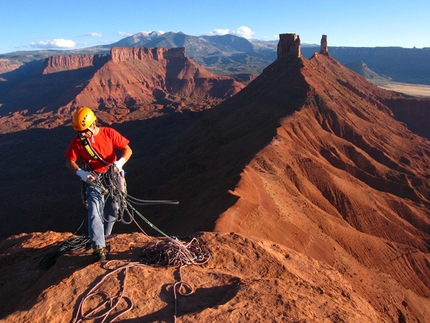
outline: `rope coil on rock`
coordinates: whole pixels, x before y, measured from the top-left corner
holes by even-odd
[[[183,266],[195,264],[196,265],[201,265],[205,263],[209,260],[210,256],[209,252],[205,251],[200,242],[197,238],[193,238],[190,242],[186,243],[174,238],[165,238],[165,239],[150,242],[146,247],[141,249],[139,256],[144,264],[159,266]]]
[[[139,212],[132,204],[145,205],[178,204],[178,201],[166,200],[145,200],[132,197],[127,193],[125,179],[111,167],[107,174],[98,179],[98,184],[120,205],[120,211],[115,220],[127,224],[134,222],[147,237],[151,237],[146,234],[136,221],[134,214],[138,214],[149,226],[165,237],[158,240],[154,238],[139,252],[140,262],[130,262],[125,265],[117,267],[111,265],[113,261],[106,262],[105,268],[110,271],[83,297],[78,307],[73,323],[78,323],[88,320],[102,320],[99,322],[112,322],[133,308],[133,301],[125,295],[128,268],[147,265],[156,266],[177,266],[179,273],[179,280],[173,286],[173,291],[175,302],[174,320],[176,323],[177,311],[177,295],[187,296],[194,293],[194,289],[189,283],[182,281],[182,268],[189,265],[202,265],[208,262],[212,254],[205,249],[197,238],[193,238],[188,242],[183,242],[176,238],[170,237],[154,225]],[[117,295],[112,295],[100,287],[110,276],[123,274],[123,282]],[[90,310],[85,310],[89,301],[94,302],[97,298],[100,302],[96,307]],[[73,248],[65,248],[71,251],[83,248],[89,240],[86,236],[85,244],[80,244]],[[118,306],[122,301],[127,305],[118,310]],[[129,215],[129,220],[125,219],[124,214]]]
[[[54,251],[44,255],[44,257],[40,260],[39,265],[39,270],[46,270],[52,267],[56,262],[57,258],[64,254],[71,253],[77,250],[84,249],[86,245],[90,243],[90,239],[85,236],[72,236],[67,239],[61,243],[56,247]]]
[[[174,238],[162,238],[157,241],[155,239],[151,241],[139,251],[140,262],[130,262],[122,266],[115,266],[116,261],[110,261],[105,264],[104,269],[113,270],[109,272],[82,298],[72,323],[80,323],[86,320],[90,320],[101,319],[101,323],[108,322],[112,322],[133,308],[133,301],[128,297],[124,295],[126,290],[128,269],[132,267],[149,265],[154,266],[177,266],[179,271],[179,280],[173,286],[173,292],[175,301],[174,322],[176,322],[177,312],[177,295],[187,296],[192,294],[195,290],[190,284],[182,280],[182,268],[191,264],[201,265],[205,264],[211,257],[210,253],[205,249],[197,238],[193,238],[188,242],[184,242]],[[110,277],[121,273],[123,274],[123,282],[117,295],[112,295],[101,288],[102,284]],[[100,303],[93,309],[86,311],[87,303],[96,299],[101,299]],[[126,304],[126,307],[119,310],[116,309],[123,300]]]
[[[101,323],[114,321],[133,308],[133,303],[131,299],[124,294],[127,284],[127,271],[130,267],[142,265],[138,263],[131,263],[115,268],[104,276],[83,298],[80,303],[75,316],[72,322],[75,323],[80,323],[86,320],[90,320],[101,319]],[[123,272],[123,282],[118,295],[113,295],[101,289],[102,284],[110,277]],[[92,300],[97,298],[101,298],[102,300],[96,307],[86,312],[86,304]],[[122,300],[126,301],[127,307],[113,314],[110,320],[106,321],[118,307]],[[104,267],[108,269],[113,269],[108,265],[112,262],[108,262]]]

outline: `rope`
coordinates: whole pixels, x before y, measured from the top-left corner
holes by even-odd
[[[100,178],[99,183],[102,189],[106,189],[114,201],[118,203],[120,207],[120,211],[115,219],[126,224],[134,222],[145,235],[149,237],[138,224],[134,217],[134,213],[138,214],[149,226],[165,237],[160,240],[153,239],[148,245],[139,252],[139,257],[142,258],[141,262],[131,262],[123,266],[115,268],[109,273],[104,276],[99,283],[90,290],[80,303],[75,317],[72,323],[79,323],[85,320],[90,320],[101,319],[101,323],[104,323],[111,316],[109,322],[113,322],[125,313],[129,311],[133,308],[133,303],[131,299],[124,295],[126,287],[128,269],[135,266],[149,265],[156,266],[178,266],[179,280],[173,286],[173,291],[175,303],[174,318],[174,322],[176,322],[177,314],[177,295],[187,296],[195,292],[194,288],[188,283],[183,281],[182,276],[182,268],[189,265],[202,265],[209,261],[211,256],[209,252],[204,249],[197,238],[193,238],[187,243],[170,237],[154,225],[135,208],[132,204],[142,205],[178,204],[178,201],[170,200],[145,200],[136,198],[127,194],[126,184],[123,174],[115,173],[112,166],[106,175]],[[99,288],[107,278],[122,272],[124,278],[118,295],[113,295]],[[85,306],[88,301],[97,298],[102,300],[98,306],[86,313]],[[124,300],[127,306],[113,314],[118,305]],[[112,261],[105,264],[105,269],[113,269],[109,265]],[[129,220],[125,219],[124,214],[129,215]]]
[[[201,265],[207,262],[210,257],[210,253],[204,250],[197,238],[193,238],[190,242],[186,243],[174,238],[167,238],[157,241],[152,241],[144,248],[139,251],[139,256],[144,264],[158,266],[172,266]]]
[[[117,173],[114,170],[112,166],[105,176],[97,176],[97,184],[110,195],[115,202],[120,206],[120,210],[114,221],[120,221],[125,224],[129,224],[133,222],[137,225],[141,232],[148,236],[142,228],[138,224],[134,216],[134,212],[147,223],[152,228],[165,237],[170,237],[153,224],[136,209],[132,204],[143,205],[179,204],[179,201],[169,200],[147,200],[139,199],[128,194],[126,188],[126,183],[123,174]],[[82,249],[91,241],[87,236],[82,235],[74,238],[67,239],[63,242],[53,251],[43,257],[39,263],[39,270],[47,270],[53,266],[61,255]],[[80,230],[85,221],[85,217],[76,232]],[[125,214],[129,216],[129,220],[125,220]],[[103,215],[103,210],[98,211]],[[106,223],[110,221],[105,218]]]
[[[61,243],[55,250],[50,253],[46,254],[40,261],[38,266],[40,270],[47,270],[53,266],[56,262],[56,261],[61,255],[74,252],[74,251],[79,250],[85,248],[88,243],[90,243],[90,239],[86,236],[80,236],[74,237],[72,236]]]
[[[129,201],[126,201],[127,205],[137,214],[152,228],[158,232],[162,235],[166,237],[170,237],[167,234],[162,231],[157,227],[153,224],[145,217],[139,212],[135,209]],[[132,219],[133,221],[134,219],[134,218],[131,213],[128,213]]]
[[[171,238],[167,238],[159,241],[153,241],[140,251],[139,257],[143,258],[142,262],[149,265],[160,266],[178,266],[179,280],[173,285],[174,303],[174,322],[176,322],[178,305],[177,304],[177,295],[187,296],[193,294],[195,290],[191,285],[182,279],[182,268],[189,265],[202,265],[208,262],[211,256],[209,252],[202,247],[200,242],[197,238],[193,238],[190,242],[186,243],[176,239]]]
[[[151,200],[139,199],[128,194],[124,174],[121,172],[117,174],[111,166],[106,174],[107,175],[101,177],[98,184],[103,188],[107,188],[112,199],[121,207],[116,217],[116,221],[119,221],[125,224],[129,224],[133,222],[138,223],[135,221],[134,212],[152,228],[165,237],[170,237],[153,224],[132,205],[158,205],[167,204],[174,205],[179,204],[179,201],[173,200]],[[128,221],[125,217],[126,214],[129,218]],[[142,229],[141,231],[146,234]]]
[[[107,273],[82,299],[78,307],[73,323],[80,323],[86,320],[101,320],[100,323],[109,322],[113,322],[133,308],[133,302],[129,297],[125,296],[125,292],[127,285],[127,278],[128,270],[133,267],[139,267],[148,265],[157,266],[177,266],[179,273],[179,280],[173,286],[173,292],[175,301],[174,318],[174,322],[176,322],[177,314],[177,299],[178,295],[187,296],[192,294],[196,290],[188,283],[183,281],[182,276],[182,268],[191,264],[202,265],[209,261],[211,255],[202,245],[200,241],[196,238],[191,239],[188,243],[172,238],[161,238],[157,241],[154,239],[139,251],[140,262],[130,262],[122,266],[118,266],[112,265],[119,261],[110,261],[105,264],[104,268],[112,271]],[[108,292],[102,289],[102,284],[110,277],[115,275],[118,277],[122,274],[123,280],[119,290],[116,295],[112,295]],[[91,309],[85,309],[88,307],[87,303],[97,301],[98,299],[98,305]],[[117,307],[123,302],[127,303],[119,308]]]
[[[124,295],[127,284],[127,272],[129,268],[136,266],[143,266],[135,262],[131,262],[125,265],[116,268],[109,266],[115,261],[111,261],[105,264],[105,269],[114,269],[105,275],[88,293],[82,300],[79,305],[77,312],[72,322],[75,323],[79,323],[88,320],[92,320],[101,319],[100,323],[104,323],[114,311],[123,299],[126,303],[126,307],[114,314],[112,318],[107,322],[113,322],[121,316],[129,311],[133,308],[133,303],[131,299]],[[123,276],[123,282],[120,288],[118,295],[112,295],[105,291],[100,289],[101,285],[110,277],[115,275],[119,275],[121,272]],[[86,303],[92,300],[96,300],[101,297],[101,302],[94,308],[85,313]]]

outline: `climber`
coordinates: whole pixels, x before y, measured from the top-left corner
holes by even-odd
[[[123,166],[128,161],[132,154],[132,150],[129,146],[129,140],[112,128],[108,127],[99,126],[96,121],[97,119],[93,111],[87,107],[83,107],[78,109],[74,115],[72,123],[74,130],[78,132],[71,142],[65,154],[66,160],[66,167],[80,177],[83,182],[83,190],[88,210],[88,231],[93,250],[93,258],[94,262],[106,260],[106,238],[111,234],[120,205],[107,193],[111,177],[108,175],[112,172],[116,174],[123,172]],[[121,150],[121,156],[117,160],[116,150]],[[77,164],[80,158],[81,167]]]

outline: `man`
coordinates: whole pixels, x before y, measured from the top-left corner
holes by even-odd
[[[105,238],[111,234],[113,226],[118,214],[119,206],[106,191],[106,182],[109,186],[110,175],[112,166],[115,173],[121,172],[124,164],[128,161],[132,154],[132,150],[129,146],[129,140],[113,129],[109,127],[102,127],[97,125],[97,119],[93,111],[90,108],[84,107],[77,110],[73,117],[72,126],[78,133],[71,142],[65,154],[66,158],[66,167],[79,176],[84,183],[84,188],[85,196],[88,208],[88,229],[91,242],[93,249],[93,257],[94,261],[106,260],[106,248]],[[121,150],[121,158],[117,161],[116,150]],[[82,168],[77,164],[79,158]]]

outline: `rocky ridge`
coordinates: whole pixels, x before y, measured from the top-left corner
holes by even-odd
[[[46,59],[45,63],[45,67],[42,74],[49,74],[56,73],[69,70],[74,70],[83,68],[87,67],[100,66],[104,65],[109,59],[109,55],[103,54],[97,55],[85,54],[80,55],[65,55],[51,56]]]
[[[430,142],[410,131],[405,124],[397,121],[387,102],[402,102],[406,97],[376,87],[332,58],[327,46],[308,60],[299,55],[279,58],[245,88],[216,107],[196,114],[196,122],[189,122],[186,115],[161,117],[142,123],[125,123],[121,131],[132,140],[136,153],[127,165],[129,190],[135,196],[159,199],[179,199],[180,205],[144,209],[145,216],[170,235],[187,237],[206,230],[199,236],[213,253],[213,260],[205,266],[184,271],[199,287],[190,302],[181,298],[179,316],[184,322],[217,320],[293,322],[302,321],[325,322],[425,322],[430,308],[429,254]],[[90,262],[89,251],[61,257],[47,273],[35,271],[44,251],[70,234],[47,232],[12,236],[1,243],[2,260],[2,305],[16,284],[12,278],[19,279],[28,292],[17,296],[8,305],[5,320],[18,321],[38,317],[51,320],[62,316],[72,318],[82,297],[108,270]],[[3,176],[3,180],[10,180],[9,191],[22,187],[24,178],[27,194],[21,210],[31,206],[32,226],[41,228],[49,216],[51,229],[60,213],[62,222],[78,222],[72,200],[64,187],[74,187],[71,177],[63,176],[64,169],[56,170],[54,161],[47,158],[43,163],[50,172],[46,174],[35,164],[12,168]],[[170,321],[174,310],[172,291],[174,268],[158,269],[138,267],[130,277],[133,285],[144,284],[142,288],[129,290],[133,300],[149,300],[144,303],[137,301],[135,308],[123,316],[124,321]],[[124,261],[135,259],[138,247],[148,241],[144,234],[124,233],[112,240],[113,259]],[[65,132],[55,129],[44,139],[60,151],[60,145],[53,145]],[[43,192],[47,209],[38,208],[29,195]],[[0,167],[5,169],[16,148],[5,144],[8,154]],[[2,223],[7,225],[22,214],[16,211]],[[116,231],[129,232],[138,229],[117,225]],[[60,288],[65,299],[54,298]],[[38,183],[37,190],[31,190],[32,182]],[[1,195],[12,201],[6,191]],[[27,221],[19,221],[22,230]]]
[[[185,56],[185,48],[112,48],[110,54],[57,56],[47,58],[42,72],[24,80],[12,89],[3,97],[2,114],[0,118],[0,132],[16,131],[22,129],[52,127],[63,125],[71,120],[71,114],[77,107],[88,106],[101,111],[100,118],[107,123],[149,118],[155,115],[162,115],[168,111],[195,110],[203,110],[218,103],[240,91],[246,84],[235,81],[232,77],[215,75],[204,69]],[[114,119],[108,110],[114,107],[123,109]]]

